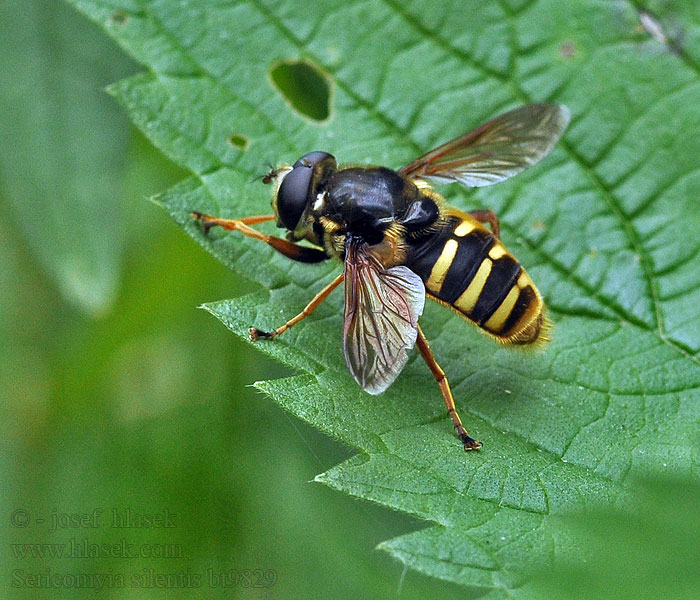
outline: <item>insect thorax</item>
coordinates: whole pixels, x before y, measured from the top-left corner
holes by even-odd
[[[416,186],[390,169],[379,167],[349,168],[336,171],[316,194],[311,213],[315,241],[326,248],[329,253],[338,256],[342,255],[346,237],[360,238],[370,245],[379,244],[387,238],[399,244],[403,244],[403,238],[432,225],[439,217],[439,209],[434,199]]]

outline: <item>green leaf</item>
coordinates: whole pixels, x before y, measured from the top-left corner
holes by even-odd
[[[527,268],[545,296],[556,325],[554,341],[543,353],[523,353],[499,347],[441,306],[429,305],[421,323],[450,379],[460,411],[471,433],[485,444],[482,452],[465,454],[454,436],[437,387],[420,358],[414,358],[388,393],[373,398],[358,389],[347,372],[340,348],[342,297],[337,292],[308,319],[273,342],[256,346],[299,372],[291,378],[255,384],[292,413],[358,450],[358,455],[316,478],[335,488],[430,521],[427,528],[380,545],[413,569],[485,591],[489,598],[531,597],[523,585],[532,569],[548,569],[562,556],[586,556],[573,534],[551,524],[562,515],[605,507],[631,511],[637,505],[628,481],[663,472],[698,481],[697,425],[700,382],[700,248],[698,98],[700,74],[690,51],[683,55],[644,32],[635,4],[552,0],[484,2],[320,2],[256,0],[248,2],[72,0],[149,70],[113,86],[112,91],[152,142],[193,176],[161,195],[159,201],[196,241],[237,272],[263,286],[249,296],[206,304],[207,310],[244,338],[250,325],[268,329],[295,315],[339,270],[339,264],[296,265],[256,241],[214,230],[206,238],[189,216],[193,210],[229,217],[269,212],[269,191],[253,178],[264,173],[268,162],[291,162],[309,150],[326,149],[344,162],[385,164],[394,167],[518,104],[545,100],[567,104],[574,117],[563,141],[545,162],[508,182],[470,192],[453,185],[442,189],[450,202],[462,208],[491,206],[501,218],[503,240]],[[296,111],[270,78],[271,68],[301,60],[329,78],[330,118],[319,123]]]
[[[0,145],[0,195],[11,207],[10,216],[24,235],[27,243],[68,301],[91,314],[103,314],[114,299],[118,283],[123,232],[123,197],[119,192],[125,169],[127,142],[131,131],[128,121],[104,91],[104,86],[133,70],[133,63],[114,49],[95,26],[63,3],[30,0],[26,2],[6,2],[0,9],[0,53],[3,59],[3,92],[0,96]]]

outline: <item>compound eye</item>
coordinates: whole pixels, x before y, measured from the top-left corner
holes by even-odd
[[[313,167],[318,164],[324,160],[329,158],[335,160],[335,158],[330,154],[326,152],[320,151],[316,151],[308,153],[295,162],[293,166],[294,168],[303,166],[306,167]]]
[[[282,223],[288,230],[293,231],[297,226],[306,206],[313,172],[312,168],[296,165],[285,177],[279,189],[277,197],[277,208],[278,214]]]

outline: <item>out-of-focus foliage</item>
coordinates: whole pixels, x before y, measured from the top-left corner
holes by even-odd
[[[0,5],[0,55],[2,63],[2,90],[0,94],[0,177],[4,201],[11,210],[12,221],[24,238],[24,243],[50,275],[65,299],[92,315],[107,311],[115,298],[119,281],[127,215],[123,204],[125,159],[130,132],[128,121],[104,93],[104,86],[133,70],[133,63],[111,45],[105,43],[98,29],[59,2],[27,0],[20,3],[4,2]]]
[[[633,508],[617,510],[599,507],[587,513],[552,521],[551,527],[569,532],[573,539],[586,548],[585,558],[561,555],[555,560],[553,569],[535,573],[528,590],[533,597],[551,600],[635,600],[641,598],[663,598],[667,600],[686,600],[697,596],[700,573],[698,554],[698,541],[700,537],[700,486],[685,479],[671,479],[662,477],[654,481],[635,481],[631,487],[636,499]]]

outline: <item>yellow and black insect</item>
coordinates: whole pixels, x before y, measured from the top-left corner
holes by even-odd
[[[490,209],[464,213],[447,206],[442,197],[431,188],[429,181],[443,183],[457,181],[469,187],[490,185],[514,176],[547,155],[569,122],[569,111],[561,105],[535,104],[514,109],[433,150],[396,171],[381,166],[339,167],[334,157],[326,152],[310,152],[291,165],[272,169],[263,179],[263,183],[274,183],[273,214],[232,220],[193,213],[207,231],[217,225],[261,240],[293,260],[310,263],[336,258],[344,263],[344,271],[313,298],[300,314],[270,333],[250,328],[251,339],[274,338],[313,312],[340,283],[345,281],[343,348],[347,366],[358,384],[371,395],[385,391],[400,373],[413,346],[417,346],[440,387],[446,406],[465,450],[480,449],[481,443],[470,437],[460,421],[446,375],[436,361],[418,323],[426,296],[450,308],[504,345],[534,345],[546,341],[547,321],[543,300],[527,273],[500,241],[498,220]],[[250,225],[272,220],[287,231],[287,239],[262,234]],[[297,244],[304,239],[314,247]]]

